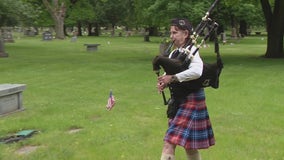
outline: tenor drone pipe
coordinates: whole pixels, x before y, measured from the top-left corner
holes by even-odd
[[[211,23],[212,21],[209,17],[212,11],[215,7],[219,1],[220,0],[215,0],[208,10],[205,15],[201,20],[201,21],[196,28],[188,41],[184,47],[189,46],[188,49],[190,50],[196,43],[196,41],[199,36],[203,31],[210,21]]]

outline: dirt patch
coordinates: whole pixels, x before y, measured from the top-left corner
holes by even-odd
[[[92,117],[92,120],[95,121],[99,120],[101,117],[100,115],[96,115]]]
[[[16,151],[17,154],[22,155],[31,154],[29,153],[33,152],[39,148],[41,146],[25,146],[21,148]]]
[[[67,132],[69,134],[73,134],[81,131],[83,128],[79,126],[73,126],[69,127],[69,128]]]
[[[71,129],[67,132],[70,134],[73,134],[81,131],[83,129],[81,128],[73,128],[75,129]]]

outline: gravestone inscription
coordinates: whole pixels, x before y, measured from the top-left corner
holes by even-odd
[[[51,32],[47,31],[46,30],[43,34],[43,41],[49,41],[53,39],[53,36]]]

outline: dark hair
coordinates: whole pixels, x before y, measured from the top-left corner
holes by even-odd
[[[189,21],[187,19],[183,18],[175,18],[171,20],[171,26],[175,26],[182,30],[188,30],[191,35],[193,31],[193,28]]]

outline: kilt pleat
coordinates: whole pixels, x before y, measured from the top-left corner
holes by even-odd
[[[163,140],[173,144],[182,146],[187,149],[202,149],[207,148],[215,144],[215,140],[213,131],[210,120],[209,115],[205,101],[205,96],[204,89],[200,89],[199,91],[189,94],[187,98],[186,102],[180,105],[177,113],[174,119],[169,122],[169,127]]]

